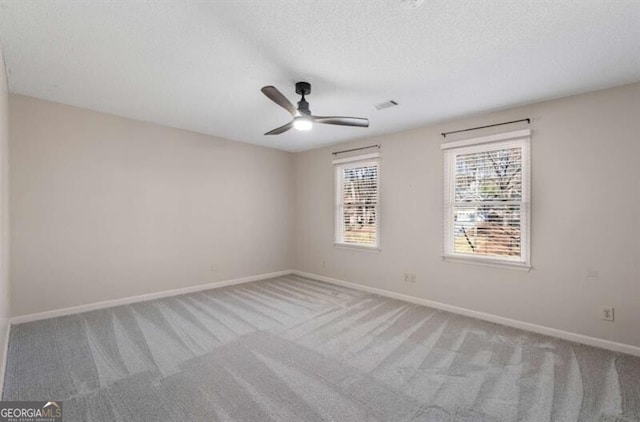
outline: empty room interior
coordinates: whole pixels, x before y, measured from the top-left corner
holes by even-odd
[[[475,1],[388,0],[374,1],[74,1],[0,0],[0,420],[31,421],[640,421],[640,0]]]

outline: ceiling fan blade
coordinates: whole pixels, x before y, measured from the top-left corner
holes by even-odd
[[[290,113],[294,117],[298,115],[298,112],[296,108],[276,87],[272,86],[264,86],[261,90],[263,93],[265,95],[274,102],[282,107]]]
[[[265,133],[265,135],[277,135],[285,132],[293,128],[293,120],[288,123],[282,126]]]
[[[319,123],[326,124],[347,126],[362,127],[369,127],[369,120],[365,118],[352,117],[336,116],[314,116],[313,118],[314,122]]]

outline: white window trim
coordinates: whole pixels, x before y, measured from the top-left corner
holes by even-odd
[[[375,153],[366,154],[333,160],[335,184],[334,209],[334,222],[335,226],[334,233],[334,240],[333,247],[340,248],[358,250],[368,252],[381,252],[380,243],[380,175],[381,171],[380,160],[380,153]],[[337,240],[343,236],[342,231],[344,227],[342,207],[342,178],[341,171],[346,168],[350,168],[370,165],[374,163],[377,167],[377,203],[375,208],[376,216],[376,245],[369,245],[341,242]]]
[[[528,271],[531,267],[530,258],[530,198],[531,190],[530,167],[530,143],[531,129],[522,130],[446,143],[441,144],[441,148],[444,152],[444,182],[443,233],[443,259],[448,261]],[[455,174],[455,167],[451,165],[456,155],[471,153],[493,147],[506,148],[512,146],[522,147],[522,200],[517,202],[521,204],[521,257],[517,259],[503,258],[498,257],[462,254],[453,252],[453,234],[451,228],[453,223],[454,200],[452,187]]]
[[[338,249],[358,250],[358,251],[378,253],[382,251],[379,246],[370,246],[358,244],[342,243],[334,242],[333,246]],[[378,240],[378,244],[380,243]]]

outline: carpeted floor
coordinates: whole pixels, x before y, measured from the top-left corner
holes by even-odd
[[[640,358],[588,347],[295,276],[279,278],[19,325],[12,327],[3,400],[62,400],[66,421],[478,421],[640,421]]]

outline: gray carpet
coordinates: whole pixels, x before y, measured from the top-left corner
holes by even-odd
[[[3,400],[62,400],[66,421],[548,421],[640,421],[640,358],[588,347],[295,276],[279,278],[19,325],[12,327]]]

